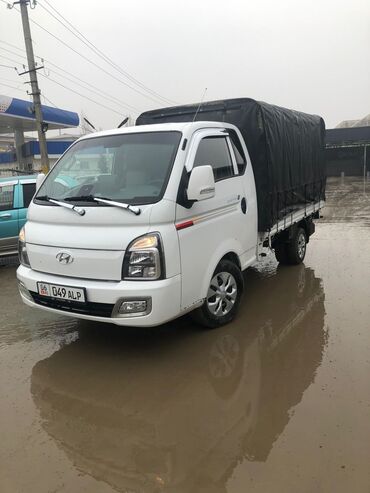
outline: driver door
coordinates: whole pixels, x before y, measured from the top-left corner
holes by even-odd
[[[240,256],[253,246],[248,243],[254,242],[254,237],[249,238],[247,224],[248,220],[246,212],[242,206],[242,202],[245,195],[244,176],[239,173],[227,131],[218,130],[208,131],[200,130],[193,138],[186,167],[188,171],[196,166],[211,165],[214,173],[215,183],[215,197],[196,202],[188,209],[177,203],[176,220],[180,248],[182,283],[182,309],[186,310],[204,298],[213,271],[224,254],[231,251]]]

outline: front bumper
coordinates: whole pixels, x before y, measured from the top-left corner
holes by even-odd
[[[180,274],[168,279],[153,281],[104,281],[80,279],[41,273],[21,265],[17,271],[17,278],[34,297],[30,300],[21,292],[21,297],[25,304],[51,312],[84,319],[126,326],[136,326],[149,327],[159,325],[180,315],[181,281]],[[73,287],[86,288],[87,302],[84,306],[65,303],[60,303],[50,298],[50,303],[40,304],[41,300],[37,295],[37,282],[42,282]],[[139,316],[135,315],[129,316],[118,315],[116,309],[122,298],[137,299],[147,298],[151,300],[151,310],[148,314]]]

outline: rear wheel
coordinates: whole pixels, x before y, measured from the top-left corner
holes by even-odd
[[[275,256],[277,261],[282,264],[286,264],[288,263],[287,258],[286,243],[280,242],[275,246]]]
[[[232,321],[236,314],[239,304],[244,285],[241,271],[234,263],[229,260],[222,260],[218,265],[211,279],[204,304],[193,312],[192,316],[197,323],[208,328],[216,328],[226,324]]]
[[[298,227],[292,237],[288,242],[279,242],[275,247],[275,256],[279,263],[289,265],[296,265],[302,263],[305,257],[306,252],[307,240],[306,232],[302,227]]]
[[[300,264],[304,260],[306,252],[307,238],[304,229],[299,227],[296,231],[291,240],[287,245],[287,254],[288,260],[290,264],[295,265]]]

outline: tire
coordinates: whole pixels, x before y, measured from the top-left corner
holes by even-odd
[[[278,242],[280,243],[277,243],[274,250],[275,250],[275,255],[276,259],[279,263],[284,265],[288,264],[287,253],[286,243],[282,242]]]
[[[200,325],[207,328],[218,328],[232,321],[236,315],[244,287],[243,277],[240,268],[229,260],[221,260],[216,269],[211,279],[206,298],[202,306],[192,312],[192,318]]]
[[[303,262],[306,253],[307,239],[306,233],[304,229],[300,227],[298,227],[294,235],[290,241],[286,246],[287,255],[288,263],[291,265],[297,265]]]
[[[307,240],[307,236],[304,228],[298,227],[295,232],[292,238],[287,242],[281,242],[276,245],[275,250],[275,254],[276,258],[281,264],[288,265],[297,265],[303,262],[306,252]]]

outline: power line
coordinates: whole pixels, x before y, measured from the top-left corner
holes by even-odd
[[[119,79],[99,65],[91,60],[87,57],[76,50],[70,46],[65,42],[45,28],[33,19],[30,19],[31,22],[36,25],[41,29],[46,32],[52,37],[61,43],[72,51],[109,76],[127,87],[148,98],[151,99],[158,104],[158,102],[150,96],[146,94],[131,86],[121,79]],[[4,0],[0,0],[7,5],[10,5]],[[17,11],[20,12],[16,7],[12,7]]]
[[[92,99],[87,96],[80,93],[72,89],[67,87],[61,83],[41,73],[40,74],[41,76],[58,85],[69,91],[74,93],[94,103],[119,115],[122,116],[122,113],[115,110],[114,109],[107,106]]]
[[[115,80],[134,91],[143,96],[150,99],[158,104],[158,100],[148,94],[146,94],[138,89],[134,87],[129,84],[108,71],[69,45],[68,44],[45,28],[40,24],[34,20],[30,19],[31,22],[36,25],[45,32],[82,58],[92,65],[100,70]],[[6,0],[1,0],[4,1]]]
[[[77,82],[70,78],[64,75],[59,73],[53,69],[49,72],[53,73],[59,77],[61,77],[64,79],[77,85],[83,89],[88,90],[93,93],[101,97],[102,97],[100,91],[97,91],[93,89],[86,87],[87,86],[82,84],[78,82]],[[129,111],[133,110],[137,110],[138,109],[130,105],[130,109],[127,104],[122,104],[119,100],[118,102],[123,108],[125,105],[125,109]],[[114,104],[117,104],[117,100],[114,99],[116,98],[112,98],[108,95],[103,98],[106,99],[110,102]],[[46,77],[49,78],[48,74]]]
[[[71,27],[67,26],[43,5],[40,3],[38,4],[78,39],[97,55],[101,58],[108,64],[127,78],[149,93],[153,96],[158,98],[163,102],[167,104],[171,104],[175,102],[161,95],[157,92],[153,90],[134,77],[128,72],[122,68],[106,55],[95,45],[80,31],[69,21],[52,5],[46,0],[43,1],[61,18]]]
[[[13,44],[3,40],[0,40],[0,42],[5,44],[18,50],[22,52],[23,53],[25,52],[24,48],[21,48]]]
[[[19,90],[20,85],[16,86],[8,84],[6,84],[2,82],[0,82],[0,86],[4,86],[17,90],[21,92],[25,92],[20,89]],[[47,101],[53,106],[56,108],[58,108],[59,107],[48,98],[43,94],[42,93],[42,97]],[[3,81],[12,82],[16,83],[17,82],[6,78],[4,78],[0,77],[0,81]],[[71,89],[66,88],[69,90]],[[121,116],[121,113],[117,113],[120,114]],[[114,111],[113,109],[112,111]]]
[[[3,85],[19,91],[21,92],[25,92],[23,90],[19,89],[20,85],[20,83],[18,86],[14,86],[9,84],[4,84],[1,82],[0,83],[0,85]],[[56,105],[49,99],[43,94],[42,97],[56,108],[57,108],[57,105]],[[1,81],[13,82],[16,84],[17,82],[13,80],[5,78],[0,77],[0,81]]]
[[[18,61],[4,55],[0,54],[0,57],[7,60],[15,63],[19,65],[20,64],[23,62]],[[12,67],[15,69],[16,69],[16,67]]]
[[[41,76],[54,83],[73,93],[77,94],[79,96],[92,102],[97,105],[102,107],[119,115],[122,116],[122,112],[118,112],[118,111],[103,104],[97,101],[92,99],[85,95],[80,93],[81,92],[76,91],[71,88],[67,87],[61,83],[41,73],[40,74]],[[0,55],[3,58],[7,59],[16,63],[20,63],[18,62],[13,60],[8,57],[3,56],[5,55]]]
[[[124,102],[122,102],[116,98],[108,94],[101,91],[101,90],[87,82],[80,79],[69,72],[61,68],[45,59],[41,57],[37,56],[41,61],[47,62],[51,65],[56,66],[60,70],[70,74],[73,77],[79,80],[86,86],[74,81],[68,77],[64,75],[59,73],[53,69],[56,75],[65,79],[81,87],[94,93],[104,99],[106,99],[112,103],[116,104],[120,104],[122,107],[126,107],[126,110],[130,111],[134,111],[141,112],[137,108]],[[6,48],[0,47],[0,49],[20,58],[24,59],[25,57],[13,51]],[[22,62],[18,62],[2,55],[1,56],[16,63],[24,63]],[[84,87],[89,85],[92,89],[88,88],[90,87]],[[5,42],[0,40],[3,43],[10,44]],[[18,48],[13,45],[15,48],[20,49]],[[102,95],[105,94],[105,96]]]
[[[24,91],[20,89],[19,90],[19,85],[18,87],[11,85],[1,82],[0,81],[0,85],[3,86],[11,88],[14,90],[16,90],[20,92],[24,93]]]
[[[57,108],[59,107],[49,99],[43,94],[42,93],[42,97],[54,107]]]
[[[80,39],[86,45],[96,54],[102,58],[114,68],[148,92],[152,94],[152,95],[147,94],[129,84],[108,71],[72,47],[33,19],[30,19],[31,22],[75,53],[88,62],[118,82],[124,85],[130,89],[145,97],[150,99],[158,104],[158,99],[161,98],[160,104],[163,104],[163,100],[167,104],[175,103],[168,99],[165,98],[149,88],[133,77],[127,72],[122,69],[110,59],[94,45],[68,21],[66,20],[76,31],[92,45],[92,47],[86,44],[86,42]],[[78,36],[74,33],[58,19],[44,6],[41,7],[43,8],[67,29],[78,38]],[[64,19],[65,19],[59,12],[48,3],[48,5]],[[11,5],[5,0],[1,0],[6,6]],[[15,7],[13,6],[17,11],[20,11]]]
[[[103,91],[99,88],[84,80],[78,77],[74,74],[43,57],[36,55],[36,57],[40,59],[42,63],[46,62],[50,65],[67,74],[73,78],[92,88],[100,94],[105,96],[105,98],[116,104],[118,103],[124,107],[131,108],[132,110],[140,112],[138,108],[111,95]],[[4,40],[0,40],[0,42],[18,50],[23,51],[22,49]],[[0,47],[2,49],[17,56],[25,58],[12,51],[5,48]],[[65,78],[71,81],[71,80],[59,73],[54,71],[54,72],[60,76]],[[77,83],[73,81],[74,84],[81,85]],[[85,89],[85,87],[81,86]]]
[[[6,52],[23,59],[26,59],[25,55],[21,55],[13,51],[6,48],[0,47],[1,50],[6,51]],[[20,63],[22,62],[18,62],[16,63]]]
[[[0,77],[0,80],[7,81],[5,82],[10,82],[16,84],[18,83],[19,86],[23,84],[19,84],[19,80],[17,81],[15,81],[15,80],[2,77]]]

